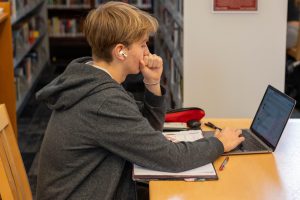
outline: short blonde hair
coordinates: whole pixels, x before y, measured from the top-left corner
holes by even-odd
[[[92,49],[93,56],[97,59],[102,59],[108,62],[112,62],[112,57],[111,52],[114,46],[120,43],[128,47],[133,43],[141,39],[147,34],[152,34],[156,32],[158,27],[158,21],[148,13],[126,3],[120,2],[116,2],[112,1],[101,5],[97,8],[89,12],[84,23],[83,31],[88,42]]]

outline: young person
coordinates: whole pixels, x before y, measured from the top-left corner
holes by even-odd
[[[179,172],[201,166],[213,161],[225,151],[229,151],[238,145],[244,138],[240,136],[241,130],[227,129],[217,133],[216,137],[190,142],[174,143],[168,140],[161,134],[165,112],[165,91],[160,85],[160,79],[163,68],[163,63],[160,57],[149,52],[147,45],[149,35],[156,32],[158,23],[152,16],[130,5],[119,2],[110,2],[102,5],[88,14],[84,26],[84,33],[92,49],[92,58],[88,57],[80,58],[71,62],[63,73],[44,88],[37,93],[37,99],[46,102],[49,108],[53,110],[44,138],[40,153],[37,189],[37,199],[123,199],[135,199],[135,185],[131,178],[132,172],[132,163],[156,170]],[[142,72],[145,89],[143,102],[136,102],[132,96],[123,88],[121,84],[129,74],[136,74]]]

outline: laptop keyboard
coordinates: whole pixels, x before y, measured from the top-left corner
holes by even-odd
[[[243,130],[242,134],[245,138],[245,140],[240,147],[241,150],[254,151],[264,150],[268,149],[259,142],[247,131]]]

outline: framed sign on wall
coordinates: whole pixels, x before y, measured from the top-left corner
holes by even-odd
[[[254,13],[258,11],[258,4],[257,0],[213,0],[212,11],[215,13]]]

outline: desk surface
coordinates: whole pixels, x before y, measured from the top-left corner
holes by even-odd
[[[271,154],[239,155],[230,156],[229,161],[223,171],[219,171],[219,167],[224,159],[224,155],[214,162],[219,178],[217,181],[192,182],[176,181],[150,181],[150,200],[194,200],[198,199],[239,200],[290,200],[295,200],[300,199],[300,119],[291,119],[287,125],[275,152]],[[227,126],[239,128],[249,128],[252,120],[244,119],[210,119],[210,121],[221,127]]]

